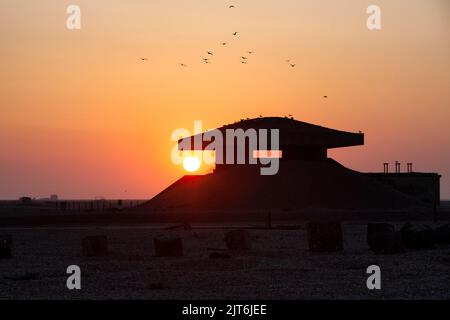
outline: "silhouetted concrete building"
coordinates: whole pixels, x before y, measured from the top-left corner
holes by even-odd
[[[260,175],[261,164],[236,164],[238,142],[231,145],[224,139],[224,160],[228,152],[233,152],[234,164],[217,163],[213,173],[199,176],[184,176],[141,207],[151,211],[178,211],[182,210],[211,211],[258,211],[265,210],[282,211],[312,208],[354,210],[391,210],[421,208],[433,206],[439,198],[439,175],[434,173],[395,173],[365,174],[346,168],[327,156],[327,149],[364,145],[364,134],[336,130],[295,120],[290,118],[271,117],[245,120],[216,129],[226,137],[226,129],[259,130],[279,129],[279,171],[274,175]],[[206,132],[198,135],[181,139],[178,148],[185,150],[204,150],[215,139],[210,139],[210,133]],[[259,140],[256,146],[245,139],[245,159],[249,159],[259,147]],[[267,145],[267,149],[272,149],[271,137]]]
[[[267,142],[267,149],[272,149],[273,147],[270,137],[270,130],[276,129],[279,130],[279,144],[278,148],[282,151],[282,161],[308,160],[313,161],[323,161],[327,159],[327,149],[364,145],[364,134],[341,131],[294,120],[289,118],[269,117],[243,120],[217,129],[225,138],[227,129],[237,130],[242,129],[245,133],[249,130],[255,130],[257,136],[258,144],[251,147],[248,138],[245,142],[245,159],[252,157],[254,151],[259,149],[260,135],[260,130],[267,130],[268,135]],[[179,148],[186,150],[205,150],[211,142],[207,132],[182,139],[179,142]],[[223,139],[224,160],[230,150],[234,155],[234,163],[237,164],[237,158],[239,141],[236,138],[232,146],[228,145],[227,140]],[[195,145],[195,139],[199,139],[203,144]],[[221,169],[222,164],[216,164],[216,169]],[[225,164],[225,166],[230,166],[230,164]]]
[[[28,205],[32,204],[33,201],[31,197],[24,196],[19,198],[20,203],[24,205]]]

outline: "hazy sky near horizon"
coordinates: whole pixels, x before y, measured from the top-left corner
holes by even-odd
[[[301,1],[297,0],[148,0],[72,0],[0,0],[0,200],[23,196],[44,197],[56,192],[62,198],[150,198],[183,174],[183,169],[172,164],[170,154],[173,144],[169,137],[175,128],[193,129],[193,120],[202,120],[206,128],[213,128],[246,117],[292,115],[299,120],[348,131],[365,131],[365,146],[331,151],[330,155],[347,166],[360,171],[381,171],[383,162],[402,162],[404,171],[407,162],[414,162],[414,170],[441,173],[441,198],[450,199],[450,0],[346,0]],[[366,27],[366,8],[372,4],[380,5],[382,15],[382,31],[369,31]],[[66,8],[71,3],[81,7],[81,30],[68,30]],[[253,50],[246,65],[240,64],[240,57]],[[207,50],[214,52],[209,65],[203,63]],[[286,62],[289,58],[297,67],[291,68]]]

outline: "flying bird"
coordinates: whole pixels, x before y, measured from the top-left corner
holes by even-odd
[[[204,63],[208,63],[206,64],[210,63],[209,59],[205,58],[203,59]]]
[[[183,63],[180,63],[180,66],[183,67],[187,67],[187,65]]]
[[[209,51],[207,51],[208,56],[209,55],[213,55],[213,53]]]
[[[230,5],[229,8],[235,8],[235,6],[234,5]]]
[[[251,51],[247,51],[248,54],[253,54],[255,52]]]
[[[295,64],[290,64],[291,67],[295,67],[297,65]]]
[[[149,59],[144,57],[142,58],[140,58],[140,60],[145,61]]]
[[[222,42],[221,45],[225,46],[227,43],[226,42]]]
[[[239,61],[243,64],[247,64],[247,62],[245,61]]]
[[[244,60],[249,59],[247,57],[243,56],[240,57]]]
[[[234,32],[233,34],[235,37],[238,33],[239,32]]]
[[[322,97],[327,98],[329,97],[325,95],[325,96]]]

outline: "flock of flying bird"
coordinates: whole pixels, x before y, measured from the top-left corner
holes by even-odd
[[[248,56],[241,56],[240,59],[240,63],[243,64],[247,64],[248,60]],[[209,58],[204,58],[202,59],[205,64],[207,64],[211,63],[211,59]],[[290,65],[293,69],[296,65],[295,63],[291,63],[290,59],[286,60],[286,62]],[[208,56],[212,56],[215,54],[211,51],[206,51],[206,52]],[[188,65],[184,63],[180,63],[178,64],[182,67],[188,67]],[[249,56],[255,52],[250,50],[246,52]],[[149,60],[148,59],[147,57],[141,57],[140,60],[145,61]],[[236,7],[235,5],[229,5],[228,8],[232,9]],[[225,46],[227,45],[227,42],[221,42],[220,45]],[[236,37],[238,34],[237,30],[235,32],[231,34]]]
[[[241,60],[239,61],[243,64],[247,64],[248,57],[246,56],[241,56],[240,58]],[[211,59],[209,58],[202,58],[203,62],[207,64],[211,63]],[[212,56],[215,54],[211,51],[206,51],[206,53],[208,56]],[[250,55],[254,53],[254,51],[249,51],[251,50],[245,52],[249,55]],[[227,42],[221,42],[220,45],[225,46],[227,45]],[[235,32],[234,31],[233,36],[237,36],[239,32]],[[182,64],[181,64],[179,65],[186,66],[188,65]]]
[[[248,56],[244,55],[240,57],[240,63],[243,64],[247,64],[248,60]],[[290,59],[286,59],[285,61],[291,68],[295,68],[296,67],[296,63],[292,62],[292,60]],[[211,59],[208,57],[202,59],[205,64],[207,64],[211,63]],[[214,55],[214,51],[206,51],[207,56],[212,56]],[[255,51],[250,50],[246,51],[246,55],[251,55],[255,53],[253,52]],[[187,67],[189,66],[185,63],[180,63],[178,64],[182,67]],[[238,32],[236,31],[231,34],[235,37],[238,36]],[[140,60],[145,61],[149,59],[145,57],[141,57]],[[229,5],[228,8],[231,9],[235,8],[235,5]],[[220,45],[225,46],[227,45],[227,42],[221,42]],[[328,98],[328,96],[323,96],[323,98]]]

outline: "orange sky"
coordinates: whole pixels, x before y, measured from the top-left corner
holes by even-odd
[[[366,146],[333,151],[330,155],[349,167],[363,171],[380,171],[384,161],[414,162],[414,170],[441,172],[442,198],[450,198],[450,0],[399,0],[393,1],[333,0],[311,1],[287,0],[170,0],[99,0],[79,1],[43,0],[1,0],[0,6],[0,199],[17,198],[22,195],[41,197],[56,193],[65,198],[149,198],[183,174],[183,170],[171,164],[170,153],[173,143],[169,138],[174,129],[182,127],[193,130],[193,120],[202,120],[206,128],[213,128],[245,117],[294,115],[296,119],[339,129],[366,132]],[[369,31],[366,27],[366,7],[375,3],[382,8],[382,31]],[[70,31],[66,29],[66,6],[77,3],[82,9],[82,29]],[[238,61],[248,49],[255,51],[245,66]],[[212,63],[207,65],[202,62],[207,50],[213,51]],[[291,58],[297,65],[291,69],[285,60]],[[230,3],[236,4],[236,9],[227,9]],[[187,63],[187,68],[179,67],[180,62]],[[148,61],[140,61],[138,57],[148,57]]]

